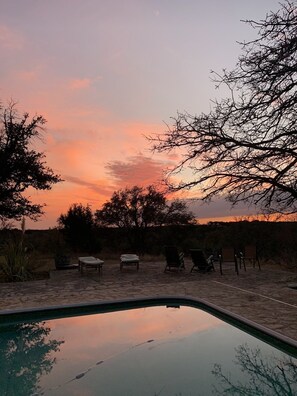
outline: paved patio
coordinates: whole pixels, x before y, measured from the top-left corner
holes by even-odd
[[[106,260],[101,276],[95,270],[89,270],[82,276],[77,270],[57,271],[51,271],[49,279],[29,282],[9,284],[5,283],[0,284],[0,310],[40,307],[61,305],[85,302],[108,301],[129,298],[165,296],[170,295],[194,297],[203,299],[293,339],[297,340],[297,289],[288,286],[297,286],[297,273],[263,266],[262,271],[249,267],[246,272],[241,271],[238,277],[233,269],[227,269],[222,277],[218,271],[206,274],[190,273],[191,263],[186,261],[186,271],[182,273],[164,273],[165,262],[142,261],[138,272],[133,268],[127,268],[120,272],[119,262]]]

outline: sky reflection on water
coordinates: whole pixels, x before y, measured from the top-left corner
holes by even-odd
[[[7,369],[7,363],[1,362],[2,389],[11,389],[9,394],[28,395],[134,395],[191,395],[232,394],[287,395],[297,393],[297,369],[296,360],[247,334],[198,309],[186,307],[176,308],[163,307],[144,308],[78,317],[58,319],[36,324],[39,328],[48,330],[42,332],[42,338],[36,339],[36,328],[32,328],[31,341],[27,340],[32,350],[30,360],[23,357],[25,349],[21,342],[24,338],[18,325],[0,328],[1,345],[5,347],[1,355],[13,361],[15,366],[13,379]],[[31,388],[26,389],[20,385],[31,377]]]

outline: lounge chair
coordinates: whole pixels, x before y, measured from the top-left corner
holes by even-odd
[[[123,268],[123,266],[136,266],[137,272],[139,269],[139,256],[135,254],[122,254],[120,257],[120,270],[124,269]]]
[[[93,268],[97,270],[98,270],[99,274],[102,270],[102,267],[104,263],[105,262],[101,260],[92,256],[87,256],[83,257],[79,257],[78,260],[78,268],[82,275],[83,273],[84,268]]]
[[[57,270],[65,270],[76,269],[78,268],[78,264],[70,264],[70,256],[65,255],[61,254],[56,254],[55,259],[54,257],[55,262],[55,266]]]
[[[235,272],[236,272],[238,276],[239,272],[239,265],[238,267],[239,258],[236,254],[234,248],[227,247],[223,247],[221,253],[219,256],[220,270],[221,276],[223,273],[223,265],[226,263],[234,263],[235,268]],[[246,271],[245,267],[244,268]]]
[[[193,266],[190,272],[195,271],[193,270],[204,273],[212,271],[215,271],[213,260],[213,256],[211,255],[207,260],[202,250],[198,249],[190,249],[191,259],[192,257]]]
[[[69,264],[63,265],[55,264],[56,269],[59,270],[65,270],[78,269],[79,265],[77,264]]]
[[[249,261],[252,265],[254,269],[255,267],[257,262],[259,270],[261,270],[260,262],[257,254],[257,250],[255,245],[246,245],[243,252],[240,252],[240,266],[243,265],[245,269],[246,267],[246,262]]]
[[[177,248],[174,246],[165,246],[165,250],[166,264],[164,271],[164,272],[174,270],[178,270],[180,271],[185,269],[184,260],[184,255],[182,252],[178,252]]]

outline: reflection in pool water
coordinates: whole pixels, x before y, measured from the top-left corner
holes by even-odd
[[[173,308],[159,306],[84,316],[50,320],[45,322],[0,326],[0,377],[1,395],[113,395],[119,396],[128,395],[222,395],[297,395],[297,360],[273,347],[199,309],[187,307]]]
[[[235,364],[239,365],[241,370],[245,375],[245,381],[241,382],[232,376],[232,373],[224,373],[222,365],[216,363],[214,366],[213,374],[221,380],[221,389],[215,388],[214,394],[219,395],[255,395],[268,396],[272,395],[289,396],[295,395],[297,391],[297,368],[296,361],[292,357],[284,356],[266,355],[262,353],[260,348],[250,348],[246,343],[235,348],[236,353],[235,360]]]
[[[0,328],[0,395],[31,395],[36,394],[40,390],[39,381],[42,376],[48,374],[51,370],[56,361],[56,352],[58,352],[63,341],[58,341],[49,336],[51,330],[42,322],[40,323],[31,323],[10,325]]]

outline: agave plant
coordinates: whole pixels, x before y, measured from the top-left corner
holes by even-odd
[[[4,247],[4,260],[1,264],[1,269],[4,274],[5,278],[9,281],[13,282],[20,281],[24,281],[32,278],[32,276],[29,267],[29,256],[27,252],[27,249],[23,242],[23,237],[19,240],[12,240],[7,241]]]

